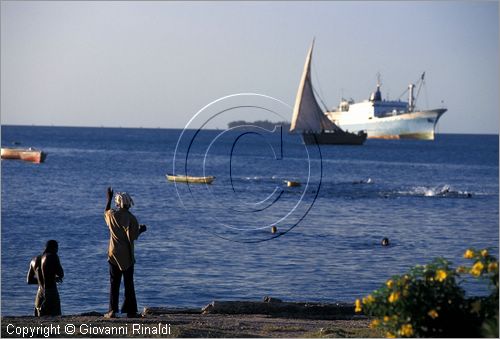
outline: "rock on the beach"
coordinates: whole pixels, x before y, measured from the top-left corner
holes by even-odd
[[[354,307],[352,304],[342,303],[329,304],[319,303],[282,302],[262,302],[240,301],[214,301],[202,309],[202,314],[259,314],[275,316],[299,318],[326,319],[353,319],[359,317],[354,311]]]
[[[155,315],[176,314],[201,314],[202,310],[198,308],[177,308],[157,307],[144,307],[142,315]]]
[[[263,299],[264,302],[269,302],[267,303],[276,302],[282,302],[282,300],[277,298],[274,298],[269,296],[265,296]]]

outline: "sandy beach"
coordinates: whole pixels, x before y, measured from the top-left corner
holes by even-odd
[[[2,317],[1,332],[1,337],[23,337],[22,331],[26,331],[24,337],[157,337],[322,337],[381,337],[380,333],[368,328],[369,321],[365,319],[343,320],[321,320],[275,317],[267,315],[231,315],[209,314],[170,314],[166,315],[154,315],[136,319],[120,318],[106,319],[98,315],[72,315],[57,317],[36,318],[32,317]]]
[[[187,309],[156,307],[145,307],[140,318],[119,317],[105,320],[102,313],[94,312],[55,317],[7,316],[2,317],[1,331],[2,337],[147,337],[379,337],[383,334],[369,328],[369,321],[365,316],[355,314],[352,305],[343,303],[324,304],[320,303],[284,302],[271,299],[267,301],[215,301],[202,308]]]

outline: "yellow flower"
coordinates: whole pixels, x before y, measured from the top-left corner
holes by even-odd
[[[374,319],[374,321],[373,319],[369,326],[371,328],[375,328],[379,326],[380,325],[380,321],[378,319]]]
[[[437,270],[436,272],[435,279],[440,282],[443,282],[447,277],[447,272],[443,270]]]
[[[483,257],[487,257],[488,255],[488,250],[487,249],[483,249],[481,252],[481,254]]]
[[[472,267],[470,271],[471,275],[475,276],[476,277],[480,276],[484,267],[483,263],[481,261],[477,261]]]
[[[393,294],[392,292],[388,298],[388,300],[391,304],[392,303],[396,302],[399,298],[400,297],[400,293],[398,292],[393,292]]]
[[[464,266],[459,266],[458,268],[457,266],[456,272],[459,273],[465,273],[467,272],[467,268]]]
[[[467,249],[464,254],[463,257],[467,259],[470,259],[474,257],[474,253],[471,249]]]
[[[359,299],[356,299],[355,304],[355,312],[359,313],[360,312],[362,311],[361,302]]]
[[[438,312],[434,309],[433,309],[429,311],[428,314],[432,319],[434,319],[438,317],[439,316]]]
[[[390,279],[386,282],[386,285],[389,289],[393,289],[392,288],[394,284],[392,280]]]
[[[367,305],[375,301],[375,298],[371,295],[366,296],[368,297],[363,298],[362,302]]]
[[[488,268],[488,272],[492,272],[498,269],[498,263],[496,262],[491,262],[490,264],[489,262]]]
[[[401,336],[405,336],[408,337],[412,336],[414,332],[411,324],[404,324],[406,325],[402,325],[402,326],[398,332]]]
[[[386,332],[385,336],[387,337],[385,338],[396,338],[396,336],[390,332]]]
[[[386,315],[386,316],[383,317],[383,321],[386,323],[390,321],[390,317]]]

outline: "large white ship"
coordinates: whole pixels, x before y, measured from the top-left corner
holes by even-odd
[[[415,103],[414,90],[416,85],[410,84],[408,88],[409,102],[382,100],[380,89],[380,79],[378,80],[376,91],[371,94],[369,99],[362,102],[356,103],[352,100],[342,100],[338,108],[334,110],[325,113],[330,120],[343,129],[349,131],[358,131],[363,130],[367,132],[369,138],[396,139],[401,139],[405,138],[412,139],[434,140],[435,128],[440,116],[445,113],[447,109],[442,108],[427,110],[416,110]],[[424,72],[419,81],[420,85],[417,94],[424,82]]]

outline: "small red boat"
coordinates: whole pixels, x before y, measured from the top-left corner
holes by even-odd
[[[26,149],[6,148],[1,148],[1,159],[18,159],[35,163],[42,163],[45,159],[47,155],[45,152],[31,148]]]

